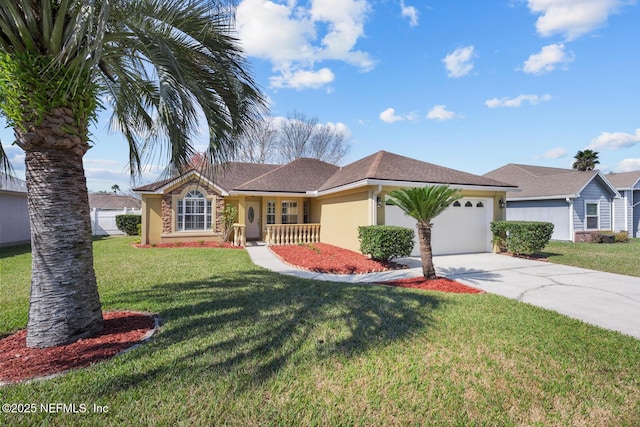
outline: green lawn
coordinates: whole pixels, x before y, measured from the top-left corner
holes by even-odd
[[[0,388],[0,403],[60,403],[107,407],[108,413],[0,415],[0,425],[158,425],[162,426],[239,425],[533,425],[640,426],[640,341],[519,302],[489,294],[471,295],[438,293],[374,285],[331,283],[281,276],[254,266],[245,251],[218,249],[134,249],[129,238],[109,238],[95,242],[96,271],[105,310],[132,309],[158,312],[164,321],[162,329],[149,343],[110,361],[51,380]],[[1,284],[0,335],[26,326],[30,257],[26,248],[0,249],[0,276]]]
[[[543,253],[551,262],[568,265],[587,268],[602,271],[640,277],[640,239],[632,239],[627,243],[606,244],[590,243],[581,243],[561,242],[553,241],[548,244]]]

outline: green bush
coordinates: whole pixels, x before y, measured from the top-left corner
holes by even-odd
[[[139,235],[139,231],[138,224],[141,224],[141,215],[131,214],[122,214],[120,215],[116,215],[116,225],[118,229],[128,235]]]
[[[413,229],[395,226],[360,226],[358,229],[358,237],[360,241],[360,251],[364,254],[370,255],[372,259],[383,262],[387,262],[392,258],[410,256],[414,245],[414,238],[415,234]]]
[[[547,245],[551,238],[554,226],[549,222],[523,221],[496,221],[491,223],[491,228],[494,238],[493,240],[498,246],[506,248],[508,252],[519,255],[526,254],[531,254],[540,251]]]
[[[624,243],[629,242],[629,235],[627,231],[620,231],[615,233],[615,242],[618,243]]]

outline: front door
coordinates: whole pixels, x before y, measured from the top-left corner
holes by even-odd
[[[258,202],[246,202],[246,216],[245,220],[246,228],[246,239],[260,239],[260,211],[259,213],[260,203]]]

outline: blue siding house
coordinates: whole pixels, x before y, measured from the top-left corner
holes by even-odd
[[[620,229],[615,225],[619,215],[615,207],[620,195],[612,183],[599,171],[578,171],[571,169],[554,168],[515,164],[508,164],[484,175],[487,177],[519,186],[520,192],[507,192],[506,209],[506,219],[511,220],[546,221],[554,224],[553,240],[583,241],[591,239],[589,235],[592,231]]]
[[[630,237],[640,237],[640,171],[631,172],[607,174],[606,177],[618,191],[621,197],[614,201],[614,230],[619,231],[623,230],[628,232]]]

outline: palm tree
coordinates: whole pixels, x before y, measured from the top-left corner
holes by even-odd
[[[581,171],[589,171],[595,169],[596,165],[600,163],[598,159],[598,152],[593,151],[589,149],[582,151],[578,151],[574,157],[575,161],[572,165],[572,168]]]
[[[432,257],[431,234],[432,220],[441,213],[451,204],[462,197],[459,190],[453,189],[446,185],[440,185],[438,186],[427,186],[420,188],[411,188],[394,190],[388,194],[389,198],[386,203],[397,206],[404,211],[405,214],[417,220],[417,225],[423,274],[423,276],[428,280],[436,279],[436,275]]]
[[[264,100],[246,69],[243,55],[231,33],[233,2],[208,0],[0,0],[0,110],[14,130],[17,145],[24,150],[33,257],[27,343],[31,348],[66,344],[99,332],[104,324],[94,271],[88,198],[82,158],[91,146],[88,128],[102,104],[112,108],[111,128],[122,132],[128,141],[131,174],[137,175],[151,147],[160,145],[168,160],[168,172],[178,170],[194,152],[193,143],[198,131],[198,115],[205,116],[209,133],[207,153],[211,160],[220,163],[233,155],[235,137],[264,112]],[[6,165],[6,154],[0,150],[0,165]]]

